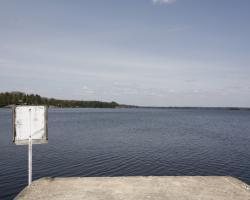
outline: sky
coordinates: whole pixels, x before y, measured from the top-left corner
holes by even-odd
[[[0,92],[11,91],[20,91],[39,94],[43,96],[64,99],[115,101],[119,103],[146,106],[224,106],[250,107],[250,0],[244,0],[82,0],[0,0]]]

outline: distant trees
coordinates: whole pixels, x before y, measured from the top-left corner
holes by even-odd
[[[69,100],[62,100],[58,99],[41,97],[40,95],[34,94],[26,94],[22,92],[6,92],[4,93],[0,93],[0,107],[4,107],[10,105],[43,105],[59,107],[63,107],[76,108],[76,107],[83,108],[114,108],[119,106],[119,104],[115,102],[110,102],[90,101]]]

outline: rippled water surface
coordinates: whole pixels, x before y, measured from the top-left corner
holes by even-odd
[[[250,184],[250,111],[212,110],[168,109],[55,109],[49,109],[49,145],[33,145],[33,179],[49,176],[55,177],[62,176],[121,176],[150,175],[160,176],[167,175],[228,175],[237,177]],[[27,185],[27,146],[17,146],[12,143],[11,111],[7,109],[0,109],[0,199],[11,199]]]

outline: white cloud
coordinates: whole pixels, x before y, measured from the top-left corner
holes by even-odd
[[[84,85],[82,89],[84,94],[90,94],[88,95],[93,94],[96,92],[88,87],[89,86]]]
[[[176,2],[176,0],[152,0],[154,4],[158,4],[156,3],[161,4],[170,4]]]

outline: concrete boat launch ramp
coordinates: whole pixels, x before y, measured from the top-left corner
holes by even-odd
[[[250,186],[235,178],[229,177],[207,176],[164,176],[160,177],[83,177],[61,178],[44,178],[34,181],[30,186],[25,188],[15,199],[18,200],[250,200]]]

